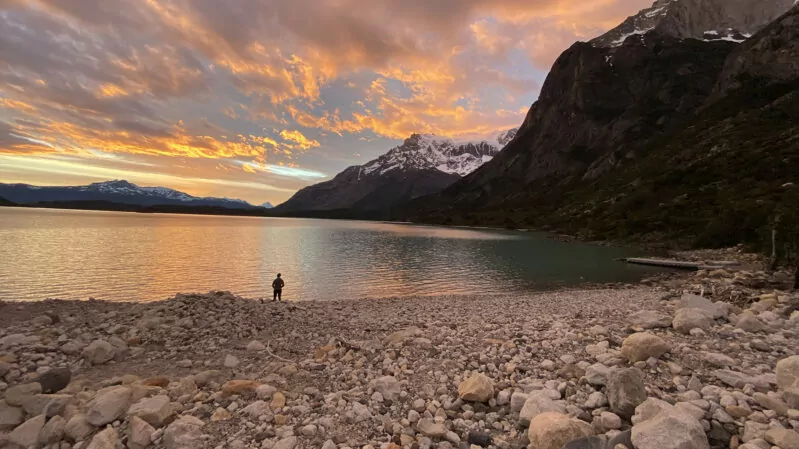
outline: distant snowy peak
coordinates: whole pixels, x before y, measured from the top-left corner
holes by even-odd
[[[735,42],[741,42],[790,9],[796,2],[792,0],[656,0],[653,5],[626,19],[622,24],[590,42],[599,47],[618,47],[631,37],[642,36],[652,31],[681,39],[690,38],[710,41],[723,40]]]
[[[493,158],[503,147],[515,137],[517,128],[503,132],[492,141],[481,141],[461,142],[432,135],[413,134],[399,146],[392,149],[385,154],[360,167],[360,176],[380,175],[397,170],[437,170],[444,173],[465,176]]]
[[[71,187],[77,191],[96,192],[108,194],[134,196],[141,196],[150,197],[189,203],[205,203],[212,202],[227,203],[237,206],[252,206],[251,204],[243,200],[231,198],[203,197],[197,197],[166,187],[142,187],[125,180],[114,180],[110,181],[93,183],[86,186]]]
[[[270,202],[266,202],[262,204],[261,203],[260,207],[268,209],[270,209],[274,208],[274,205]]]

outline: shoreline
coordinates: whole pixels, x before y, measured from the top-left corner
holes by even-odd
[[[47,448],[106,449],[108,440],[133,448],[232,448],[236,449],[357,448],[524,448],[534,439],[538,449],[562,449],[540,441],[558,442],[559,435],[541,435],[543,419],[566,419],[579,435],[592,434],[604,442],[629,436],[631,429],[647,429],[646,422],[675,414],[684,427],[671,428],[668,420],[657,425],[678,441],[686,433],[697,444],[680,447],[753,449],[773,444],[774,437],[799,429],[799,412],[775,374],[778,362],[796,355],[799,344],[799,312],[788,310],[799,301],[799,294],[771,289],[772,277],[756,272],[718,270],[651,279],[644,285],[620,285],[613,288],[571,289],[492,297],[454,296],[264,303],[223,292],[181,295],[160,302],[57,301],[0,303],[0,448],[9,440],[46,438]],[[39,392],[57,368],[68,368],[69,378],[53,396]],[[685,305],[690,305],[693,330],[682,323]],[[36,417],[53,400],[52,418]],[[709,318],[695,307],[719,312]],[[701,292],[716,303],[690,296]]]

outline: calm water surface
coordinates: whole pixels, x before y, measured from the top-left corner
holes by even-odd
[[[0,208],[0,299],[29,301],[50,298],[152,301],[164,299],[179,292],[204,292],[223,289],[252,298],[271,295],[271,282],[277,272],[282,272],[285,280],[284,300],[322,300],[446,294],[496,294],[596,282],[631,281],[655,272],[651,268],[627,265],[613,259],[638,254],[635,250],[559,242],[534,233],[473,230],[350,221],[152,214],[12,208]]]

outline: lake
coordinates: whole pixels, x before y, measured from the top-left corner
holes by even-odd
[[[452,228],[371,222],[301,219],[130,213],[20,208],[0,208],[0,300],[31,301],[49,298],[148,301],[165,299],[179,292],[204,292],[224,289],[246,297],[271,296],[271,282],[278,271],[285,278],[284,300],[329,300],[421,295],[462,294],[492,295],[601,282],[634,281],[658,271],[652,268],[628,265],[613,259],[642,254],[637,250],[558,241],[538,233]]]

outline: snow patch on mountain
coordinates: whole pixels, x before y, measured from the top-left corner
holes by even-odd
[[[492,141],[457,141],[432,135],[414,134],[404,141],[402,145],[394,148],[385,154],[361,166],[359,176],[381,175],[396,170],[426,170],[435,169],[444,173],[465,176],[489,161],[506,145],[516,136],[517,128],[503,132]]]

